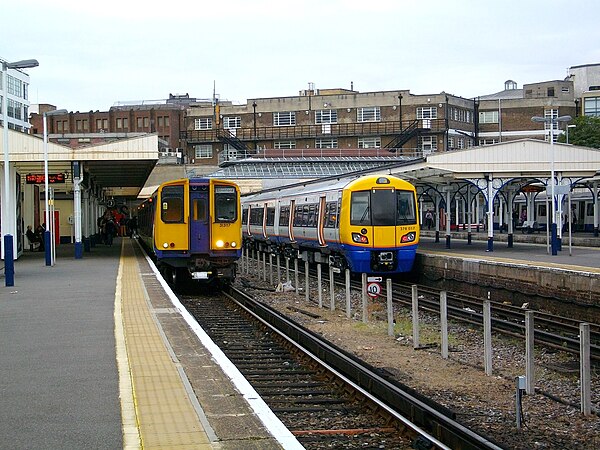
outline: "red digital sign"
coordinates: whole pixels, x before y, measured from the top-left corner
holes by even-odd
[[[45,174],[26,174],[26,184],[45,184]],[[50,184],[65,183],[65,173],[60,173],[56,174],[48,174],[48,183]]]

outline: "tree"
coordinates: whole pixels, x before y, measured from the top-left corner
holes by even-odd
[[[575,145],[596,148],[600,148],[600,117],[586,116],[578,116],[567,125],[575,125],[575,128],[569,128],[569,143]],[[562,134],[558,139],[558,142],[566,142],[566,134]]]

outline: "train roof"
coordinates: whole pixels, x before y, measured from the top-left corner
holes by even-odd
[[[335,179],[329,178],[325,180],[319,180],[282,186],[278,188],[273,188],[256,193],[243,196],[243,202],[251,202],[282,197],[292,194],[296,195],[300,194],[305,195],[317,194],[324,191],[339,190],[343,189],[350,184],[355,182],[362,178],[378,178],[383,176],[405,181],[395,175],[371,174],[358,173],[351,176],[341,176]]]

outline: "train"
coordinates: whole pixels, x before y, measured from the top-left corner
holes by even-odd
[[[381,274],[389,275],[410,272],[413,266],[419,241],[420,231],[416,189],[411,183],[390,175],[357,175],[306,183],[299,183],[243,196],[242,203],[243,238],[245,247],[266,251],[305,261],[330,265],[336,273],[348,269],[353,273]]]
[[[138,207],[138,230],[139,238],[152,255],[161,273],[167,282],[174,286],[180,285],[190,280],[203,284],[230,284],[236,277],[237,260],[241,257],[242,240],[240,192],[239,187],[233,182],[225,180],[205,178],[187,178],[169,181],[161,184],[153,194]]]

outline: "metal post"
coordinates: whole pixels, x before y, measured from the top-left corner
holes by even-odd
[[[269,253],[269,282],[272,287],[273,284],[273,257],[272,253]]]
[[[281,283],[281,279],[280,260],[280,256],[278,253],[276,257],[277,273],[277,283],[279,284]]]
[[[581,402],[581,412],[587,416],[591,415],[591,375],[590,352],[590,327],[589,323],[580,323],[580,358]]]
[[[309,262],[305,260],[305,300],[308,302],[310,298],[309,273]]]
[[[418,305],[418,289],[417,285],[412,285],[412,319],[413,341],[413,348],[417,350],[420,346],[419,326]]]
[[[448,329],[447,306],[447,291],[440,291],[440,314],[441,336],[441,354],[443,359],[447,359],[448,357],[449,344],[448,339]]]
[[[83,256],[82,233],[81,218],[81,183],[83,179],[83,167],[81,163],[77,161],[73,163],[74,198],[74,216],[75,238],[75,259],[81,259]]]
[[[361,291],[362,295],[362,322],[367,324],[368,320],[368,310],[367,287],[367,276],[366,272],[361,274],[362,287]]]
[[[484,347],[484,363],[485,371],[486,375],[491,376],[492,374],[492,344],[491,321],[491,303],[489,299],[489,292],[488,294],[488,299],[483,302]]]
[[[318,298],[318,302],[319,308],[323,308],[322,289],[322,272],[321,263],[317,263],[317,270]]]
[[[387,277],[386,282],[386,286],[387,308],[388,330],[388,336],[394,336],[394,316],[393,312],[392,293],[392,279]]]
[[[286,271],[285,282],[290,281],[289,270],[289,258],[287,257],[285,257],[285,265]]]
[[[299,293],[299,276],[298,259],[296,258],[294,258],[294,264],[295,284],[295,290],[297,296]]]
[[[335,284],[333,268],[330,264],[329,269],[330,289],[330,310],[333,311],[335,310]]]
[[[532,396],[535,392],[535,377],[534,368],[535,370],[534,359],[534,312],[528,310],[525,314],[525,335],[526,353],[525,357],[526,369],[526,393]]]
[[[9,287],[14,285],[14,253],[13,246],[14,244],[12,231],[14,218],[10,215],[15,215],[15,208],[12,207],[10,174],[9,151],[8,136],[9,132],[8,123],[7,98],[7,86],[8,68],[7,63],[2,62],[2,103],[3,125],[4,174],[4,187],[2,199],[2,223],[3,247],[5,271],[5,286]]]
[[[263,281],[265,281],[265,283],[267,279],[266,266],[266,252],[263,252],[262,257],[262,267]]]
[[[350,277],[350,270],[346,268],[345,273],[345,278],[346,300],[346,314],[347,318],[351,318],[351,298]]]

